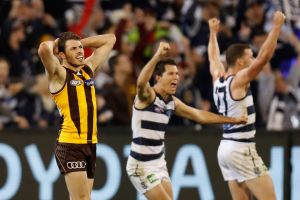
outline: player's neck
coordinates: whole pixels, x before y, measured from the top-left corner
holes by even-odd
[[[157,93],[165,100],[169,99],[170,95],[171,94],[166,93],[163,89],[163,88],[157,85],[156,84],[153,88],[156,93]]]
[[[230,67],[227,72],[226,74],[226,78],[227,77],[231,75],[235,75],[238,71],[237,67]]]
[[[63,62],[63,66],[64,66],[69,69],[70,69],[75,72],[81,71],[79,70],[82,68],[77,66],[75,67],[71,65],[67,62]]]

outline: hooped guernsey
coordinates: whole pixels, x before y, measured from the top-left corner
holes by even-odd
[[[96,98],[93,75],[91,68],[85,65],[79,70],[81,71],[76,72],[70,69],[66,68],[66,80],[64,85],[61,90],[55,93],[51,93],[60,113],[62,120],[61,127],[57,138],[58,142],[64,143],[85,144],[93,143],[97,143],[98,140],[97,135],[97,115]]]
[[[165,144],[164,146],[165,133],[168,124],[171,117],[175,111],[175,103],[171,95],[168,100],[165,101],[157,92],[156,96],[153,102],[144,109],[139,109],[133,106],[133,112],[132,123],[133,137],[131,145],[131,149],[130,156],[136,160],[142,162],[146,162],[155,160],[159,159],[164,163],[164,156]]]
[[[222,114],[225,116],[235,117],[239,117],[246,113],[248,116],[248,120],[246,124],[223,124],[223,140],[231,140],[241,142],[254,142],[255,134],[256,133],[255,126],[255,120],[256,114],[254,105],[253,98],[250,88],[249,87],[246,94],[243,98],[239,99],[235,99],[232,97],[232,93],[230,89],[230,86],[234,77],[235,76],[231,75],[226,78],[222,77],[216,80],[214,84],[214,91],[213,93],[215,104],[220,114]]]

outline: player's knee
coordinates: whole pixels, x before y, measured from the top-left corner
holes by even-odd
[[[250,199],[249,196],[243,193],[235,192],[237,193],[232,194],[232,199],[235,200],[249,200]]]
[[[72,200],[90,200],[90,194],[87,192],[80,192],[82,193],[78,193],[74,199],[72,197]]]

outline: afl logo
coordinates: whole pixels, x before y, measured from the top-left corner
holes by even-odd
[[[77,86],[83,84],[83,81],[82,80],[78,80],[74,79],[75,80],[71,80],[70,83],[72,86]]]
[[[84,169],[86,166],[86,162],[84,161],[77,161],[73,162],[67,162],[67,167],[70,169]]]

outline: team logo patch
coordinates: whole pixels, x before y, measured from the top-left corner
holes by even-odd
[[[73,86],[78,86],[84,83],[83,82],[82,80],[78,80],[74,79],[70,81],[70,84]]]
[[[155,106],[154,110],[156,111],[154,112],[160,113],[164,113],[164,110],[162,108]]]
[[[93,86],[94,84],[94,79],[87,79],[89,80],[85,80],[84,83],[88,86]]]
[[[158,179],[155,175],[156,174],[151,174],[147,176],[147,178],[150,183],[153,183],[159,180]]]

